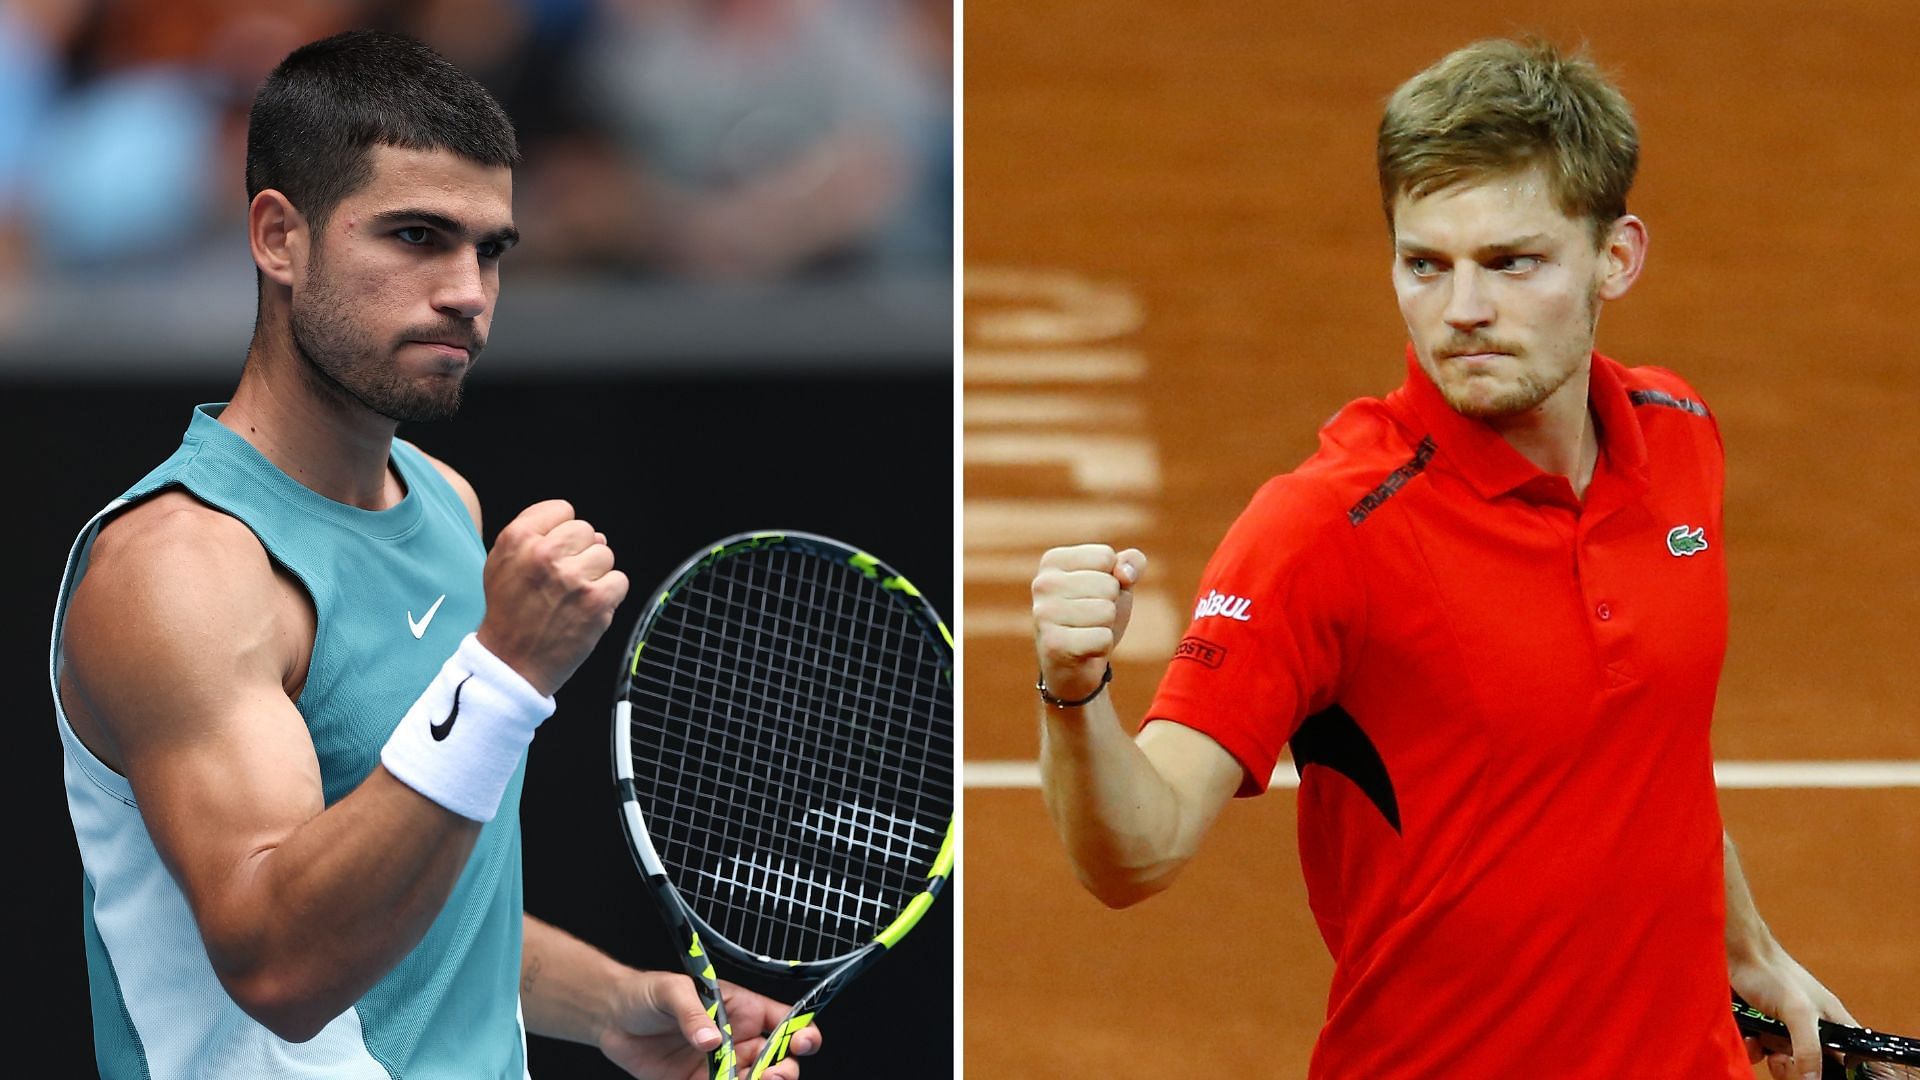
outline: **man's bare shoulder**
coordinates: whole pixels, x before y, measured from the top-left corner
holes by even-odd
[[[252,578],[270,584],[274,574],[265,547],[244,523],[176,488],[150,497],[119,513],[104,525],[92,544],[81,589],[117,593],[123,590],[167,589],[183,577],[191,578],[212,572],[242,588]]]
[[[103,527],[94,545],[95,556],[116,545],[133,548],[180,543],[188,545],[247,545],[264,556],[264,549],[248,527],[230,514],[202,501],[183,489],[170,488],[138,502],[110,518]]]
[[[63,653],[87,692],[113,698],[114,685],[134,680],[148,689],[183,678],[248,683],[261,679],[283,684],[303,678],[305,654],[311,650],[310,604],[245,524],[183,491],[162,492],[127,509],[104,525],[91,548],[87,571],[74,593],[63,632]],[[130,680],[114,673],[140,673]]]

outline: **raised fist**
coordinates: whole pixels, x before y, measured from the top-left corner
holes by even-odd
[[[614,611],[630,587],[626,575],[614,568],[614,557],[605,536],[575,516],[573,507],[563,500],[550,500],[528,507],[501,530],[485,565],[486,614],[478,631],[479,642],[545,695],[552,695],[586,658],[610,624]]]
[[[1116,550],[1106,545],[1090,544],[1050,549],[1043,555],[1032,588],[1037,653],[1041,675],[1050,694],[1073,701],[1091,694],[1100,685],[1109,658],[1123,636],[1132,608],[1132,588],[1146,569],[1146,556],[1137,549]]]

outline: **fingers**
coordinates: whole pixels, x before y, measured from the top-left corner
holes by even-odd
[[[1117,642],[1116,628],[1119,609],[1119,590],[1116,578],[1105,572],[1042,572],[1033,582],[1033,609],[1037,645],[1043,663],[1070,662],[1107,656]]]
[[[823,1041],[823,1036],[817,1026],[810,1024],[794,1036],[790,1045],[790,1053],[799,1056],[811,1055],[819,1050]]]
[[[1119,644],[1132,610],[1131,590],[1145,572],[1146,558],[1137,548],[1118,551],[1102,543],[1053,548],[1043,555],[1031,588],[1036,647],[1042,679],[1053,696],[1071,701],[1084,697],[1101,685],[1106,660]]]
[[[571,591],[582,594],[589,602],[598,601],[609,614],[626,594],[626,580],[623,574],[615,581],[602,581],[614,573],[615,558],[604,534],[582,519],[569,517],[554,525],[531,546],[536,567],[550,567],[557,584]],[[565,501],[554,500],[537,506],[572,509]],[[603,587],[590,590],[596,584]]]
[[[769,1038],[775,1037],[792,1012],[791,1006],[728,982],[721,982],[725,1005],[736,1035],[736,1051],[742,1076],[748,1075],[766,1048]],[[762,1076],[790,1080],[799,1076],[799,1063],[790,1059],[815,1053],[822,1044],[822,1034],[817,1026],[810,1024],[789,1037],[786,1046],[787,1058]]]
[[[563,573],[587,582],[596,581],[612,570],[615,563],[614,555],[601,534],[593,533],[588,536],[589,543],[576,551],[570,551],[560,557],[556,565]]]
[[[1116,637],[1111,627],[1070,628],[1054,625],[1042,627],[1036,639],[1043,672],[1058,667],[1072,667],[1089,661],[1100,661],[1111,655],[1116,643]],[[1048,677],[1048,682],[1057,697],[1077,697],[1082,695],[1068,693],[1058,677]]]
[[[1132,587],[1141,579],[1145,572],[1147,560],[1145,555],[1137,549],[1130,548],[1119,553],[1116,559],[1115,576],[1123,583],[1122,590],[1117,602],[1114,632],[1116,642],[1123,636],[1130,619],[1133,603]]]
[[[569,678],[612,622],[614,612],[630,590],[627,576],[615,568],[615,558],[604,533],[576,515],[574,506],[565,500],[550,500],[529,506],[503,528],[489,554],[485,574],[487,613],[479,630],[481,643],[524,677],[541,693],[551,693]]]
[[[523,541],[531,544],[535,553],[548,560],[556,562],[608,544],[606,536],[585,520],[575,517],[574,507],[565,500],[549,500],[529,507],[513,520],[502,532],[513,530]],[[605,573],[604,568],[593,576]]]
[[[1807,984],[1805,1009],[1788,1009],[1792,1015],[1780,1017],[1788,1026],[1793,1046],[1793,1062],[1799,1076],[1817,1080],[1824,1075],[1825,1055],[1819,1036],[1819,1023],[1822,1019],[1860,1026],[1841,1001],[1809,974],[1804,976]],[[1789,1069],[1784,1075],[1795,1075]]]
[[[1122,582],[1113,572],[1119,564],[1112,548],[1102,545],[1085,545],[1050,550],[1044,556],[1031,586],[1037,645],[1043,668],[1106,656],[1114,645]]]
[[[1036,597],[1035,604],[1036,616],[1045,613],[1044,617],[1062,627],[1075,629],[1090,628],[1110,628],[1114,626],[1118,610],[1117,598],[1063,595]]]
[[[1122,591],[1118,580],[1111,573],[1102,571],[1067,571],[1042,569],[1034,578],[1032,590],[1036,604],[1047,603],[1047,616],[1058,619],[1085,618],[1103,618],[1110,625],[1114,609]],[[1104,616],[1092,611],[1074,611],[1060,605],[1080,600],[1101,600],[1108,604]]]
[[[628,589],[628,581],[625,575],[614,571],[615,556],[604,535],[582,520],[574,519],[563,523],[548,534],[547,540],[555,557],[554,564],[564,580],[577,585],[597,583],[599,596],[608,613],[624,599]]]
[[[704,1052],[714,1050],[722,1041],[721,1032],[706,1012],[694,983],[686,976],[661,972],[650,972],[642,975],[640,983],[639,1013],[670,1017],[688,1043]]]
[[[1114,627],[1122,593],[1131,587],[1130,575],[1136,581],[1145,560],[1135,549],[1125,553],[1133,558],[1124,562],[1105,544],[1050,549],[1042,558],[1032,586],[1036,622],[1074,629]]]
[[[773,1080],[796,1080],[800,1073],[800,1064],[793,1058],[813,1054],[821,1047],[821,1036],[817,1027],[810,1024],[792,1037],[787,1046],[788,1057],[762,1075]],[[736,1042],[738,1076],[747,1077],[765,1050],[769,1040],[763,1036]]]
[[[1861,1026],[1842,1002],[1822,985],[1817,985],[1812,995],[1820,1015],[1829,1020],[1857,1027]]]
[[[1148,559],[1139,549],[1131,548],[1116,552],[1111,546],[1100,544],[1084,544],[1050,549],[1042,556],[1040,568],[1043,572],[1048,570],[1096,572],[1115,576],[1123,585],[1130,587],[1137,582],[1144,573]]]
[[[1823,1068],[1822,1057],[1818,1034],[1818,1014],[1810,1001],[1803,999],[1777,1017],[1788,1027],[1792,1050],[1792,1064],[1791,1071],[1777,1056],[1769,1060],[1770,1070],[1777,1076],[1820,1080]]]
[[[553,499],[534,504],[521,511],[501,532],[514,529],[540,535],[548,533],[556,526],[574,517],[575,513],[573,506],[565,500]]]
[[[585,550],[595,544],[596,532],[589,522],[576,518],[571,518],[558,524],[546,533],[541,543],[545,552],[555,559],[565,558]]]
[[[1777,1076],[1817,1080],[1824,1075],[1825,1053],[1820,1040],[1819,1024],[1822,1019],[1858,1026],[1858,1022],[1840,1001],[1830,991],[1802,969],[1804,994],[1797,1001],[1783,1009],[1779,1018],[1788,1028],[1792,1046],[1791,1067],[1779,1054],[1769,1058],[1769,1069]]]
[[[757,1037],[750,1040],[736,1041],[736,1077],[743,1079],[750,1077],[766,1044],[766,1039]],[[788,1058],[760,1075],[767,1080],[797,1080],[800,1072],[800,1063]]]
[[[1738,958],[1730,965],[1730,979],[1737,994],[1763,1012],[1772,1014],[1788,1030],[1786,1039],[1771,1035],[1747,1040],[1748,1056],[1763,1055],[1769,1075],[1780,1080],[1821,1080],[1828,1058],[1820,1042],[1819,1023],[1823,1019],[1858,1025],[1844,1005],[1814,977],[1769,939],[1758,957]]]
[[[604,575],[596,582],[596,586],[601,595],[604,606],[602,614],[603,625],[611,622],[612,613],[624,600],[630,589],[630,580],[624,572],[614,570]]]
[[[1116,551],[1108,545],[1098,544],[1082,544],[1050,549],[1043,554],[1040,565],[1043,570],[1052,569],[1067,571],[1095,571],[1110,574],[1115,568],[1118,560]]]

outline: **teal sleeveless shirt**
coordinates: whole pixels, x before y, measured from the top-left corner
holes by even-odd
[[[248,525],[275,562],[302,583],[318,615],[307,680],[296,704],[312,738],[329,807],[355,789],[371,772],[390,733],[484,612],[484,546],[459,495],[416,448],[395,439],[390,456],[407,493],[392,509],[369,511],[328,500],[283,473],[217,418],[221,405],[197,407],[178,451],[88,523],[75,543],[55,612],[50,674],[64,750],[68,802],[84,865],[83,914],[98,1064],[103,1078],[316,1078],[365,1080],[522,1080],[527,1070],[518,999],[522,928],[521,856],[518,807],[526,760],[508,785],[498,815],[486,825],[447,903],[420,943],[361,999],[307,1043],[288,1044],[239,1010],[217,982],[184,896],[161,864],[127,781],[100,762],[75,737],[59,704],[57,675],[63,617],[97,531],[115,512],[175,486]]]

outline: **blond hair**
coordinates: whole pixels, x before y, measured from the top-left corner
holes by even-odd
[[[1563,214],[1591,221],[1597,246],[1603,244],[1612,223],[1626,212],[1626,198],[1637,168],[1638,135],[1628,102],[1582,51],[1566,55],[1545,41],[1492,39],[1476,42],[1454,52],[1400,86],[1387,103],[1378,134],[1377,160],[1383,204],[1392,233],[1394,201],[1402,194],[1417,198],[1452,185],[1539,166],[1544,168],[1552,198]]]

